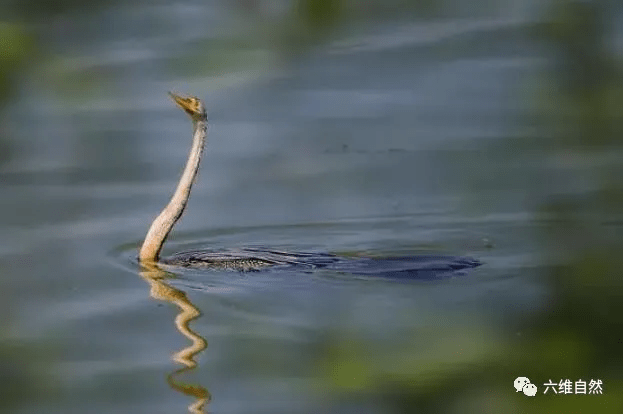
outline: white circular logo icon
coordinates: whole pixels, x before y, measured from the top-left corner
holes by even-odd
[[[516,392],[520,392],[526,384],[530,384],[530,380],[526,377],[517,377],[514,382],[514,386],[516,390]]]
[[[531,396],[529,397],[535,396],[537,392],[537,388],[534,384],[528,383],[523,388],[523,393],[527,396]]]
[[[533,384],[530,381],[527,377],[517,377],[514,381],[514,387],[516,390],[516,392],[522,391],[525,395],[531,397],[536,395],[537,391],[537,387]]]

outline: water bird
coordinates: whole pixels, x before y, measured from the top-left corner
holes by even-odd
[[[170,265],[198,268],[243,271],[254,271],[276,266],[294,266],[304,268],[327,268],[342,272],[371,276],[385,276],[402,278],[419,277],[429,278],[480,265],[476,259],[453,256],[416,256],[379,259],[365,258],[345,258],[327,253],[313,253],[287,252],[258,248],[210,250],[203,249],[177,253],[164,259],[160,258],[160,253],[167,238],[175,224],[181,217],[187,205],[192,187],[197,175],[206,141],[208,128],[207,112],[202,100],[194,96],[182,96],[169,91],[169,95],[178,106],[187,113],[192,122],[193,132],[192,144],[186,165],[171,200],[153,222],[139,251],[138,261],[144,265],[152,265],[159,262]]]

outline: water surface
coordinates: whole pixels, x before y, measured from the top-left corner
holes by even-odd
[[[7,343],[33,349],[33,367],[18,368],[18,377],[44,391],[18,402],[14,413],[181,412],[204,409],[213,412],[316,412],[320,409],[358,412],[358,400],[346,400],[328,391],[327,349],[342,341],[366,339],[384,351],[409,345],[413,356],[428,358],[440,344],[461,343],[472,354],[455,359],[456,365],[471,364],[503,341],[502,318],[533,312],[543,306],[544,290],[536,281],[539,246],[534,241],[535,224],[521,196],[502,189],[475,191],[470,176],[479,167],[466,161],[486,143],[507,137],[520,127],[514,95],[517,77],[533,72],[540,62],[520,40],[521,20],[504,17],[423,22],[381,21],[352,36],[344,36],[312,50],[292,62],[272,63],[276,69],[254,64],[214,74],[184,78],[168,70],[193,39],[219,37],[178,23],[158,37],[146,27],[133,34],[93,34],[88,52],[77,47],[71,52],[75,74],[100,84],[98,93],[74,97],[69,82],[65,98],[29,80],[6,112],[2,135],[14,150],[1,166],[0,263],[5,306],[10,312],[6,330]],[[453,254],[477,258],[485,264],[465,274],[438,281],[400,281],[327,271],[245,273],[178,269],[141,269],[134,258],[150,222],[167,202],[184,163],[190,144],[190,122],[165,96],[168,89],[200,95],[207,103],[211,127],[203,165],[186,213],[165,247],[165,255],[186,249],[265,246],[282,250],[326,252],[350,256]],[[136,11],[165,16],[171,13],[215,15],[220,11],[181,5]],[[75,20],[85,30],[105,16]],[[119,8],[110,12],[122,24],[130,16]]]

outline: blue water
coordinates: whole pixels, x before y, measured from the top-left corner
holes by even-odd
[[[427,21],[394,17],[347,30],[293,58],[252,42],[253,36],[239,27],[228,9],[186,1],[165,5],[116,6],[108,11],[75,17],[75,27],[85,35],[69,43],[59,25],[48,28],[60,56],[47,59],[25,79],[18,98],[7,107],[2,136],[12,150],[0,166],[0,275],[7,320],[0,325],[4,343],[18,348],[23,360],[13,376],[21,384],[11,413],[186,412],[237,412],[359,412],[361,402],[331,393],[331,371],[324,365],[335,344],[352,341],[385,350],[412,345],[412,355],[425,359],[444,358],[440,345],[451,343],[469,350],[455,364],[473,364],[506,340],[502,318],[531,313],[545,305],[545,289],[536,281],[541,264],[528,202],[516,191],[529,176],[515,176],[512,187],[497,186],[496,167],[477,157],[485,145],[514,135],[520,128],[517,79],[538,69],[540,61],[523,37],[524,17],[439,18]],[[320,269],[250,272],[204,271],[189,269],[141,269],[135,254],[151,221],[170,198],[190,145],[190,122],[166,97],[167,89],[198,95],[207,103],[210,121],[209,139],[201,170],[186,213],[165,247],[165,255],[190,249],[264,247],[277,250],[323,252],[350,258]],[[439,255],[469,257],[483,264],[464,272],[407,272],[413,263]],[[249,50],[232,47],[231,32],[253,45]],[[166,25],[128,27],[139,17],[144,22],[168,21]],[[382,406],[364,404],[368,412],[383,412]],[[412,257],[406,260],[380,261],[379,257]]]

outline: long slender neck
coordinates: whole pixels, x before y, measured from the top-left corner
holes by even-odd
[[[189,198],[191,189],[199,168],[202,154],[206,139],[207,131],[207,120],[199,120],[193,122],[194,129],[192,146],[190,152],[185,168],[173,196],[168,204],[153,222],[146,236],[139,253],[139,262],[158,262],[160,252],[167,237],[175,224],[183,213]]]

